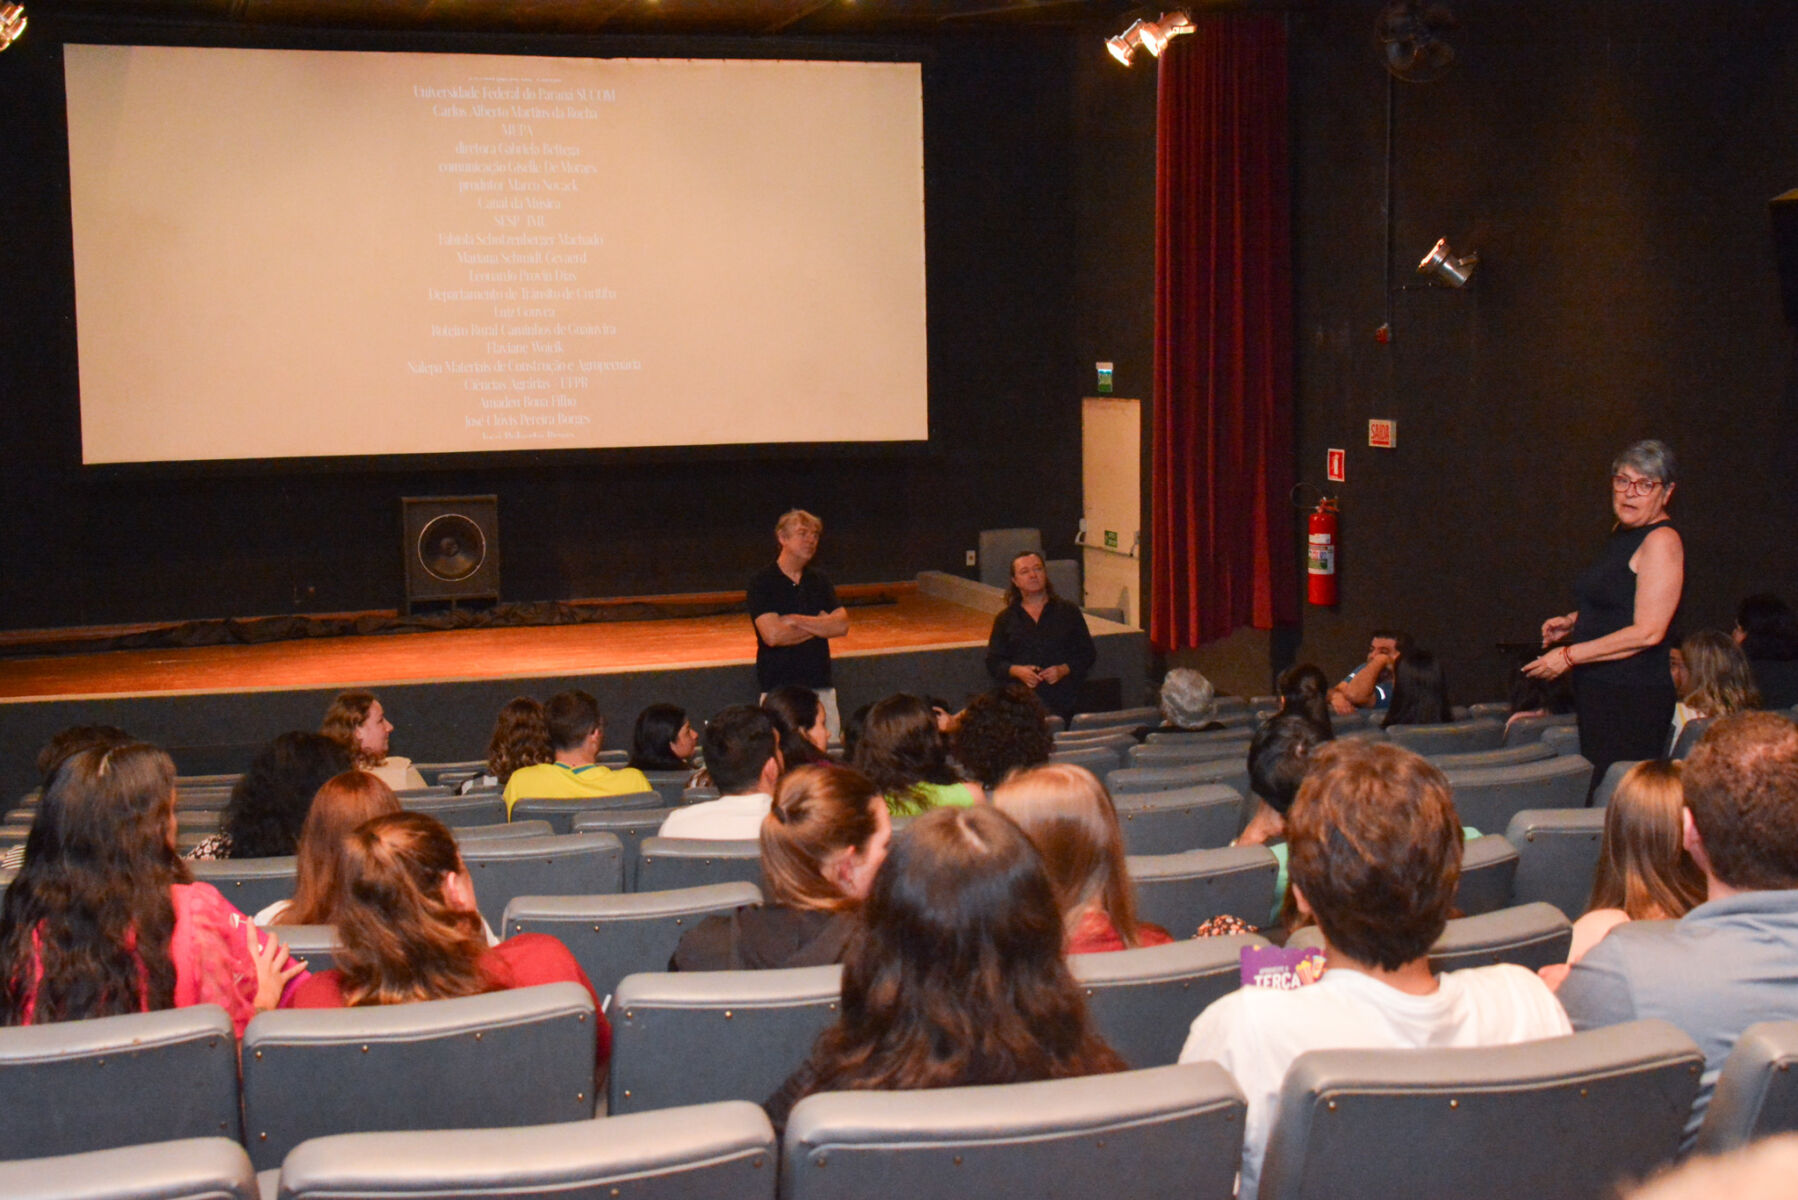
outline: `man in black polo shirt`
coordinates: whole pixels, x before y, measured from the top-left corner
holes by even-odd
[[[812,689],[823,703],[831,736],[840,736],[840,721],[835,690],[832,684],[829,640],[847,633],[848,617],[826,576],[808,566],[815,555],[822,530],[822,521],[810,513],[795,508],[781,516],[775,532],[781,549],[775,563],[757,574],[748,585],[748,605],[757,636],[757,673],[762,694],[783,686],[796,685]]]

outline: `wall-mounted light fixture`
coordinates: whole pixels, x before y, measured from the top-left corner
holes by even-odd
[[[1163,13],[1158,21],[1136,20],[1121,34],[1106,40],[1106,47],[1113,57],[1126,66],[1131,66],[1135,50],[1141,48],[1157,58],[1174,37],[1193,32],[1195,28],[1189,15],[1184,9]]]
[[[26,13],[23,4],[17,3],[0,4],[0,51],[5,50],[24,33],[27,23]]]
[[[1445,238],[1439,240],[1418,265],[1419,274],[1434,275],[1451,288],[1462,288],[1468,284],[1479,262],[1478,252],[1471,252],[1464,256],[1455,256]]]

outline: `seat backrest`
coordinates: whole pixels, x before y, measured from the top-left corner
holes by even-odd
[[[1532,762],[1555,757],[1557,753],[1554,747],[1538,741],[1491,750],[1440,754],[1428,756],[1433,764],[1443,770],[1479,767],[1494,767],[1526,762]]]
[[[1010,564],[1016,555],[1026,552],[1042,553],[1041,531],[1036,528],[1003,528],[980,531],[978,535],[978,558],[981,582],[993,587],[1006,588],[1010,585]]]
[[[1508,722],[1505,730],[1504,745],[1508,747],[1541,742],[1550,730],[1565,728],[1577,728],[1577,714],[1569,713],[1518,718]],[[1562,753],[1560,746],[1552,742],[1551,747]]]
[[[1270,944],[1255,934],[1175,941],[1166,945],[1069,956],[1068,965],[1084,993],[1095,1024],[1108,1043],[1135,1069],[1168,1065],[1177,1062],[1191,1023],[1211,1002],[1239,988],[1242,948]]]
[[[530,820],[506,822],[489,825],[456,827],[450,830],[459,845],[475,842],[528,837],[550,837],[557,832],[547,820]]]
[[[488,764],[485,759],[469,760],[426,762],[414,762],[413,767],[433,786],[458,785],[465,779],[487,774]]]
[[[1475,703],[1467,706],[1467,711],[1470,718],[1496,718],[1502,720],[1507,719],[1511,711],[1510,701],[1502,700]]]
[[[1105,727],[1076,731],[1060,731],[1052,734],[1052,750],[1081,749],[1103,745],[1117,747],[1120,751],[1136,744],[1137,740],[1132,729],[1124,727]]]
[[[682,935],[709,915],[733,912],[737,907],[762,903],[761,893],[753,884],[736,882],[673,891],[610,895],[562,896],[526,896],[515,898],[506,909],[501,937],[510,937],[523,932],[540,932],[556,937],[571,951],[601,996],[609,995],[623,977],[632,973],[665,971]]]
[[[1143,744],[1147,746],[1181,747],[1210,745],[1220,743],[1232,744],[1242,742],[1253,737],[1253,727],[1233,726],[1222,729],[1197,732],[1193,731],[1159,730],[1147,734]],[[1230,714],[1234,716],[1249,714]]]
[[[1668,756],[1674,760],[1685,760],[1716,718],[1712,717],[1693,718],[1686,722],[1672,746]]]
[[[732,1099],[761,1103],[772,1095],[808,1055],[817,1036],[837,1018],[842,968],[834,966],[789,969],[636,974],[625,977],[616,987],[609,1011],[613,1032],[613,1056],[607,1080],[609,1111],[614,1114]]]
[[[1260,1200],[1386,1200],[1398,1196],[1452,1196],[1465,1200],[1506,1200],[1527,1196],[1602,1196],[1624,1177],[1640,1177],[1675,1156],[1699,1083],[1703,1054],[1678,1028],[1659,1020],[1632,1022],[1584,1033],[1502,1047],[1315,1051],[1298,1056],[1285,1078],[1261,1176]]]
[[[683,768],[675,770],[648,770],[644,773],[652,787],[661,797],[661,807],[672,807],[680,804],[683,793],[693,773],[690,769]]]
[[[1421,755],[1497,750],[1503,743],[1503,722],[1489,718],[1431,724],[1402,724],[1385,727],[1387,739]]]
[[[652,809],[662,807],[664,803],[659,792],[653,789],[642,792],[573,798],[542,798],[522,796],[515,800],[510,813],[510,820],[546,820],[557,834],[573,833],[573,823],[578,815],[585,812],[627,809]]]
[[[1137,727],[1159,725],[1163,718],[1161,711],[1154,707],[1137,707],[1097,712],[1076,713],[1067,728],[1074,731],[1089,729],[1112,728],[1132,729]]]
[[[1049,762],[1082,766],[1102,778],[1109,771],[1118,767],[1122,761],[1119,748],[1109,744],[1073,747],[1059,746],[1050,754]]]
[[[337,927],[333,925],[275,925],[267,926],[268,931],[287,948],[291,956],[304,961],[311,972],[319,973],[335,968],[335,956],[342,944]]]
[[[1196,743],[1147,743],[1129,748],[1126,752],[1126,766],[1135,767],[1178,766],[1188,763],[1236,759],[1246,761],[1252,734],[1230,739]]]
[[[1546,965],[1565,962],[1571,943],[1571,923],[1552,905],[1531,903],[1448,921],[1444,932],[1430,949],[1431,969],[1440,972],[1509,962],[1534,970]],[[1295,931],[1286,943],[1289,948],[1323,948],[1324,940],[1318,926],[1310,925]]]
[[[1228,846],[1239,830],[1239,817],[1243,802],[1241,794],[1224,785],[1210,784],[1167,791],[1125,794],[1116,799],[1116,808],[1128,855],[1161,855],[1184,851]]]
[[[726,1102],[570,1123],[519,1128],[340,1135],[312,1140],[291,1153],[281,1167],[280,1200],[339,1200],[346,1195],[369,1199],[454,1196],[464,1200],[560,1196],[584,1199],[628,1194],[635,1200],[696,1200],[709,1196],[769,1200],[776,1196],[777,1139],[764,1111],[747,1102]]]
[[[576,895],[619,892],[623,882],[622,843],[614,836],[602,833],[584,833],[561,836],[510,839],[469,843],[461,847],[461,855],[473,881],[477,903],[484,919],[497,929],[510,900],[519,895]]]
[[[1519,863],[1519,853],[1503,836],[1487,835],[1466,841],[1455,906],[1463,915],[1469,916],[1493,911],[1510,906],[1514,879]]]
[[[247,1153],[235,1139],[207,1136],[51,1157],[0,1161],[0,1194],[11,1200],[211,1200],[260,1200],[258,1181]]]
[[[1487,834],[1505,830],[1514,814],[1525,809],[1584,808],[1592,776],[1592,763],[1578,755],[1559,755],[1541,761],[1497,767],[1460,768],[1445,771],[1461,823]]]
[[[691,786],[684,789],[682,793],[680,803],[686,805],[717,799],[721,796],[720,790],[714,786]]]
[[[576,983],[557,983],[446,1000],[354,1008],[270,1011],[253,1017],[242,1042],[242,1074],[245,1138],[258,1171],[278,1167],[289,1150],[309,1138],[345,1132],[514,1126],[590,1119],[595,1112],[594,1075],[596,1016],[591,996]]]
[[[78,1153],[173,1139],[238,1137],[235,1033],[223,1008],[206,1005],[148,1013],[0,1028],[0,1160]]]
[[[623,887],[626,892],[638,890],[636,880],[641,844],[645,839],[657,836],[663,823],[677,808],[678,798],[671,806],[658,808],[587,811],[577,814],[573,822],[573,832],[607,833],[618,838],[623,848],[624,878]]]
[[[759,841],[665,838],[647,837],[640,843],[636,882],[639,891],[664,891],[731,882],[748,882],[761,889],[763,881]]]
[[[1578,727],[1576,723],[1549,726],[1541,733],[1541,741],[1554,747],[1558,754],[1565,755],[1577,754],[1580,750],[1580,737]]]
[[[1643,760],[1619,760],[1611,763],[1593,791],[1591,806],[1595,808],[1607,807],[1623,777]]]
[[[195,880],[213,885],[233,906],[251,916],[275,902],[292,898],[297,880],[297,860],[291,856],[282,857],[197,860],[188,863]]]
[[[1798,1052],[1798,1021],[1759,1022],[1742,1033],[1723,1065],[1698,1134],[1696,1152],[1703,1154],[1723,1153],[1768,1135],[1798,1131]]]
[[[405,810],[430,815],[451,828],[494,824],[506,821],[508,816],[503,796],[495,791],[458,796],[417,798],[400,802]]]
[[[967,1196],[1104,1197],[1108,1200],[1161,1200],[1169,1196],[1230,1196],[1240,1155],[1245,1103],[1230,1075],[1212,1063],[1198,1063],[1113,1074],[995,1086],[888,1092],[850,1091],[812,1095],[795,1106],[782,1143],[781,1194],[784,1200],[863,1200],[877,1195],[921,1200]]]
[[[1512,888],[1513,903],[1548,902],[1573,921],[1586,911],[1603,842],[1605,811],[1602,807],[1519,811],[1512,817],[1505,836],[1520,855]]]
[[[1200,924],[1214,916],[1230,914],[1257,928],[1267,926],[1274,901],[1278,864],[1273,854],[1261,845],[1192,851],[1156,856],[1132,856],[1127,859],[1128,870],[1137,890],[1139,918],[1164,926],[1177,939],[1190,938]]]
[[[1225,784],[1243,795],[1249,792],[1249,779],[1245,752],[1242,756],[1167,766],[1120,768],[1107,773],[1103,778],[1108,790],[1115,796],[1129,793],[1187,788],[1203,784]]]

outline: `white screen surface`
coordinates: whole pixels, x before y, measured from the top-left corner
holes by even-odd
[[[921,83],[916,63],[582,59],[71,45],[65,47],[84,462],[103,463],[657,446],[921,440],[927,438]]]

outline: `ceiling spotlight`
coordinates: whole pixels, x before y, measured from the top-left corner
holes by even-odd
[[[1439,240],[1418,265],[1419,274],[1435,275],[1450,287],[1459,289],[1467,285],[1479,262],[1477,251],[1458,257],[1452,252],[1445,238]]]
[[[1189,14],[1184,11],[1177,10],[1162,15],[1158,22],[1143,23],[1140,33],[1141,45],[1157,58],[1174,37],[1195,31]]]
[[[1135,49],[1142,45],[1142,32],[1145,22],[1137,19],[1128,27],[1124,33],[1107,40],[1106,47],[1113,57],[1126,66],[1130,67]]]
[[[0,4],[0,51],[6,49],[24,33],[27,22],[24,6],[18,3]]]

